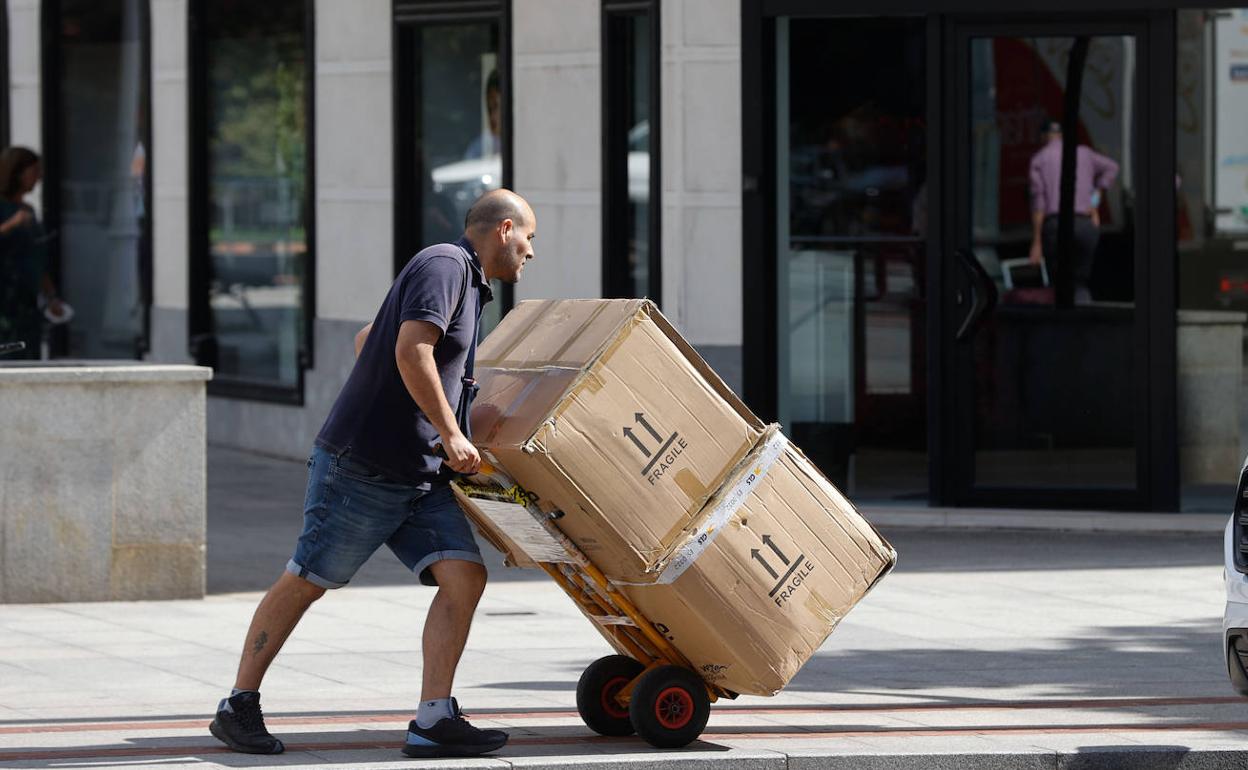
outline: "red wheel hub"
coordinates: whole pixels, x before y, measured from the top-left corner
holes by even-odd
[[[601,704],[604,712],[612,718],[625,719],[629,718],[629,712],[617,702],[616,697],[623,688],[629,683],[630,679],[624,676],[617,676],[608,680],[603,687],[601,693]]]
[[[682,687],[674,686],[661,691],[655,701],[655,714],[660,724],[667,729],[678,730],[688,725],[694,716],[694,701],[692,695]]]

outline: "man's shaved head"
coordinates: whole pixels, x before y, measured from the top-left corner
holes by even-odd
[[[532,242],[536,232],[536,216],[529,204],[520,196],[510,190],[498,189],[486,193],[473,203],[465,218],[465,235],[479,256],[483,270],[488,279],[498,278],[508,283],[517,283],[526,262],[534,257]]]
[[[510,219],[518,226],[531,224],[532,212],[526,201],[518,195],[508,189],[497,189],[485,193],[470,207],[465,220],[465,230],[470,231],[495,227],[506,219]]]

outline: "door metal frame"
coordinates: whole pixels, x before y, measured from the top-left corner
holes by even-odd
[[[1174,159],[1174,114],[1173,55],[1173,14],[1122,13],[1030,16],[955,16],[945,19],[943,48],[949,92],[940,97],[944,106],[942,155],[953,163],[941,178],[945,228],[936,254],[942,279],[940,290],[933,295],[944,353],[935,364],[946,369],[941,375],[945,393],[932,405],[948,417],[935,435],[944,484],[933,500],[952,505],[1177,511],[1178,503],[1175,345],[1174,252],[1173,199]],[[968,288],[952,254],[969,245],[961,235],[970,231],[970,146],[963,138],[969,136],[970,40],[995,36],[1076,36],[1132,35],[1136,42],[1135,103],[1137,107],[1137,136],[1131,161],[1141,195],[1137,198],[1134,221],[1135,273],[1134,369],[1138,374],[1134,410],[1137,485],[1131,491],[1088,488],[981,488],[974,481],[975,421],[973,390],[974,355],[971,344],[952,341],[962,313],[951,298]]]
[[[743,334],[743,385],[747,402],[766,420],[778,414],[777,300],[778,258],[775,249],[776,170],[774,165],[776,84],[774,37],[776,16],[828,17],[925,15],[927,26],[928,209],[927,330],[929,505],[987,505],[1124,508],[1161,511],[1179,510],[1175,339],[1176,273],[1174,250],[1174,185],[1150,183],[1174,178],[1175,7],[1199,5],[1191,0],[1137,0],[1133,3],[1099,0],[1093,10],[1082,0],[1026,0],[1007,13],[990,0],[947,0],[937,12],[921,0],[855,0],[832,8],[825,0],[742,0],[742,213],[743,243],[742,302],[748,313]],[[1145,408],[1139,434],[1137,488],[1130,500],[1101,498],[1078,491],[1039,497],[1024,492],[999,498],[965,498],[956,477],[968,464],[958,456],[960,421],[951,405],[958,394],[953,339],[959,320],[951,299],[962,278],[954,271],[948,201],[956,186],[945,173],[958,150],[952,77],[956,65],[950,39],[954,27],[977,24],[1028,30],[1043,22],[1078,23],[1081,33],[1090,24],[1122,30],[1124,24],[1144,30],[1139,44],[1147,46],[1147,55],[1137,54],[1137,105],[1143,122],[1135,153],[1149,163],[1136,163],[1140,205],[1154,214],[1137,225],[1137,243],[1148,252],[1136,261],[1136,303],[1144,321],[1138,324],[1136,342]]]

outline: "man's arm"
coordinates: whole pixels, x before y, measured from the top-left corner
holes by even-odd
[[[455,413],[446,399],[434,356],[434,346],[442,334],[437,325],[426,321],[408,320],[401,324],[395,350],[396,362],[404,384],[416,404],[429,419],[441,438],[446,456],[446,464],[459,473],[476,473],[480,466],[480,457],[475,447],[463,434],[458,426]]]
[[[1046,217],[1044,210],[1037,210],[1033,209],[1031,217],[1032,221],[1032,239],[1029,254],[1029,259],[1031,263],[1036,264],[1040,263],[1043,259],[1042,231],[1044,221]]]
[[[1029,259],[1033,264],[1041,262],[1043,258],[1042,235],[1043,223],[1046,215],[1047,207],[1045,184],[1046,182],[1040,160],[1034,156],[1030,165],[1029,173],[1031,206],[1032,238],[1029,254]]]
[[[372,322],[368,322],[354,337],[354,346],[356,359],[358,358],[367,338],[372,326]]]
[[[1111,158],[1089,150],[1093,182],[1093,186],[1102,190],[1108,190],[1113,184],[1117,177],[1119,170],[1119,164]]]

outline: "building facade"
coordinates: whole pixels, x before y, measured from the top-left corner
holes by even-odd
[[[78,316],[46,341],[51,356],[193,361],[211,365],[209,441],[271,454],[303,457],[351,366],[353,333],[370,320],[396,272],[422,245],[455,236],[471,199],[502,184],[525,194],[539,215],[537,258],[517,287],[499,287],[492,319],[523,298],[650,296],[760,415],[777,420],[850,495],[873,503],[1222,511],[1248,443],[1244,356],[1248,271],[1248,10],[1157,2],[1012,4],[790,0],[6,0],[7,135],[44,155],[45,180],[38,193],[55,279]],[[1042,154],[1049,141],[1109,160],[1100,176]]]

